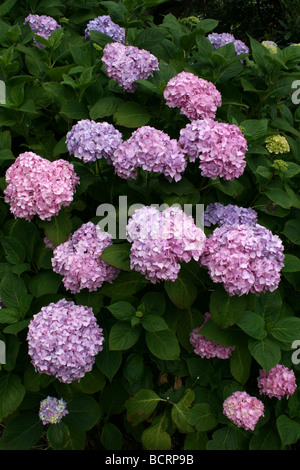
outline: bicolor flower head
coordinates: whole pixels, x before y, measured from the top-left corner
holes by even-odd
[[[62,399],[56,399],[58,398],[48,396],[48,397],[40,402],[39,417],[44,425],[51,424],[58,424],[62,419],[65,416],[69,413],[66,407],[67,403]]]
[[[114,23],[109,15],[102,15],[104,16],[99,16],[89,21],[85,30],[85,39],[88,40],[90,39],[90,31],[95,30],[107,35],[112,38],[115,42],[125,43],[125,29],[119,26],[118,24]]]
[[[279,400],[284,397],[288,398],[294,393],[297,388],[296,379],[294,372],[281,364],[277,364],[276,366],[271,369],[267,374],[265,370],[261,370],[258,379],[258,386],[260,393],[266,395],[271,398],[275,397]]]
[[[237,426],[246,430],[254,430],[257,423],[260,418],[264,416],[264,404],[260,400],[255,397],[250,396],[247,392],[236,391],[224,401],[223,406],[223,412],[225,416]]]

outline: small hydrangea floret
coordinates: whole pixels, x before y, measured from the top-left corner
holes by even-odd
[[[48,397],[40,402],[39,417],[43,424],[43,425],[52,424],[58,424],[62,419],[65,416],[70,413],[67,409],[67,403],[62,399],[56,399],[58,398],[48,396]]]

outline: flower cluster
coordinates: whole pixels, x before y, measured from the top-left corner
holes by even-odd
[[[38,35],[48,40],[53,31],[62,28],[52,17],[44,15],[36,15],[30,14],[24,19],[24,24],[29,23],[30,29]],[[34,38],[34,43],[44,49],[44,45],[40,43]]]
[[[114,152],[121,144],[123,140],[122,134],[111,124],[106,122],[98,123],[92,120],[86,119],[77,122],[66,135],[66,143],[69,153],[82,160],[84,163],[93,162],[103,157],[111,164]]]
[[[19,155],[13,164],[6,170],[6,181],[8,185],[4,191],[5,197],[5,202],[9,203],[11,211],[16,218],[24,218],[30,221],[37,214],[41,220],[50,220],[52,216],[57,215],[62,206],[67,206],[72,202],[76,186],[79,184],[79,179],[74,170],[74,166],[65,160],[61,159],[52,162],[39,156],[32,152],[26,152]]]
[[[215,118],[217,109],[222,104],[221,95],[214,84],[199,77],[191,73],[183,71],[170,79],[164,91],[164,97],[168,106],[172,108],[178,107],[181,111],[180,112],[185,115],[191,120],[210,118]]]
[[[207,239],[204,252],[200,260],[200,264],[207,267],[210,276],[213,281],[223,283],[225,289],[229,295],[242,295],[250,292],[257,294],[268,290],[272,292],[277,288],[280,281],[280,271],[284,265],[283,261],[284,259],[283,246],[281,239],[266,228],[257,224],[253,226],[243,224],[241,225],[224,225],[215,229],[213,233]]]
[[[125,43],[125,29],[119,26],[118,24],[114,23],[109,15],[102,15],[104,16],[99,16],[94,19],[89,21],[85,30],[85,39],[88,40],[90,39],[90,31],[95,30],[107,35],[112,38],[115,42]]]
[[[105,248],[112,244],[111,236],[105,232],[101,231],[100,227],[90,222],[84,224],[65,242],[56,247],[53,252],[52,265],[54,272],[63,276],[63,285],[74,294],[87,287],[88,291],[95,291],[102,286],[103,282],[111,282],[119,275],[119,270],[99,258]]]
[[[154,172],[163,173],[170,182],[173,178],[176,181],[180,180],[187,164],[184,152],[180,147],[176,139],[171,139],[167,134],[162,131],[149,126],[142,126],[132,133],[131,137],[120,145],[113,155],[113,164],[118,175],[123,178],[132,179],[136,178],[136,169],[140,167],[150,172]]]
[[[276,43],[272,41],[271,41],[266,40],[261,43],[271,54],[275,54],[277,53],[277,49],[278,47]]]
[[[235,424],[239,427],[243,428],[246,430],[254,430],[257,423],[260,418],[264,416],[264,406],[262,402],[258,399],[249,395],[247,392],[236,391],[224,401],[223,406],[223,412],[226,417]]]
[[[212,317],[208,312],[205,315],[203,324],[199,327],[196,328],[191,332],[189,337],[191,345],[194,347],[194,353],[198,355],[202,358],[206,358],[209,359],[215,357],[222,359],[228,359],[231,355],[235,348],[234,346],[229,346],[221,345],[210,339],[205,337],[200,334],[201,329],[206,322]]]
[[[103,345],[104,339],[102,329],[98,325],[92,309],[85,306],[77,305],[73,302],[62,299],[55,303],[50,303],[48,306],[42,307],[40,312],[34,315],[29,324],[27,337],[28,343],[28,351],[33,365],[36,371],[40,373],[55,376],[60,382],[67,383],[71,383],[76,380],[79,381],[87,372],[91,371],[95,360],[95,356],[103,349]]]
[[[285,161],[281,159],[275,159],[272,165],[270,166],[273,167],[275,170],[280,171],[284,171],[288,170],[288,163]]]
[[[290,147],[288,142],[286,138],[285,137],[278,134],[279,135],[273,135],[266,137],[265,141],[267,150],[271,153],[279,154],[280,153],[287,153],[290,151]]]
[[[232,180],[242,175],[246,166],[245,155],[248,149],[246,140],[239,127],[233,124],[222,123],[221,123],[208,118],[200,120],[196,120],[188,124],[180,131],[179,144],[182,148],[189,156],[191,161],[195,161],[198,157],[200,161],[199,168],[201,169],[202,175],[216,180],[218,176],[227,180]]]
[[[217,202],[208,205],[204,212],[204,225],[208,227],[212,225],[220,225],[218,226],[240,224],[248,225],[252,226],[257,224],[257,213],[254,209],[241,207],[235,205],[229,204],[225,206],[221,203]]]
[[[56,399],[58,398],[48,396],[46,399],[42,400],[40,404],[39,415],[40,419],[44,425],[51,424],[58,424],[64,416],[65,416],[69,413],[66,407],[67,403],[62,399]]]
[[[212,33],[207,36],[208,39],[214,47],[216,49],[227,44],[232,43],[233,43],[235,47],[236,55],[238,55],[249,52],[249,48],[240,40],[235,39],[235,38],[232,34],[228,33]]]
[[[149,206],[137,210],[129,220],[127,227],[127,240],[132,243],[130,255],[130,260],[131,268],[143,274],[149,280],[153,283],[162,280],[167,280],[176,281],[180,269],[180,262],[189,262],[192,258],[198,260],[203,251],[205,243],[205,235],[203,231],[195,225],[193,218],[186,215],[179,207],[171,207],[164,210],[160,211],[154,207]]]
[[[146,79],[150,76],[152,76],[154,71],[159,69],[158,59],[149,52],[143,49],[140,49],[134,46],[124,45],[117,42],[106,44],[103,50],[102,62],[105,66],[107,76],[115,80],[121,88],[128,92],[134,92],[137,86],[136,80],[141,79]]]
[[[270,398],[275,397],[281,400],[282,397],[286,396],[287,399],[294,393],[297,387],[295,375],[293,371],[282,365],[278,364],[270,370],[267,375],[266,370],[261,370],[258,379],[258,387],[260,390],[260,394],[264,394],[270,397]]]

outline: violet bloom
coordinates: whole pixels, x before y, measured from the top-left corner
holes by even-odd
[[[41,308],[40,312],[34,315],[28,326],[28,352],[36,372],[56,377],[60,382],[69,383],[80,380],[87,372],[91,371],[95,361],[95,357],[103,348],[104,337],[102,328],[98,326],[96,318],[93,313],[92,309],[85,306],[77,305],[73,302],[62,299],[57,302]]]
[[[150,76],[152,76],[154,71],[159,69],[158,59],[148,51],[132,46],[126,45],[116,42],[106,44],[103,50],[102,62],[104,64],[107,76],[115,80],[121,88],[128,92],[134,92],[137,86],[136,80],[141,79],[146,79]]]
[[[104,16],[99,16],[89,21],[85,30],[85,39],[88,40],[90,39],[90,31],[95,30],[107,35],[112,38],[115,42],[125,43],[125,29],[119,26],[118,24],[114,23],[109,15],[102,15]]]
[[[189,262],[192,258],[198,260],[203,251],[205,242],[205,235],[203,231],[195,225],[193,218],[185,214],[182,210],[177,207],[172,207],[160,212],[155,208],[150,206],[137,210],[130,219],[127,226],[127,238],[132,244],[130,254],[130,267],[143,274],[147,279],[153,283],[163,280],[176,281],[180,268],[180,262]]]
[[[66,139],[66,143],[69,153],[82,160],[84,163],[93,162],[103,157],[111,164],[114,153],[121,144],[123,140],[122,135],[113,125],[106,122],[98,123],[92,120],[85,119],[77,122],[67,134]]]
[[[51,424],[58,424],[62,419],[65,416],[69,413],[66,407],[66,403],[63,399],[59,399],[52,397],[48,396],[48,397],[40,402],[39,417],[44,425]]]
[[[235,205],[229,204],[225,206],[221,203],[217,202],[208,205],[204,212],[204,225],[208,227],[212,225],[220,225],[218,226],[241,224],[253,226],[257,224],[257,213],[254,209],[250,208],[239,207]]]
[[[262,402],[258,399],[249,395],[247,392],[236,391],[224,401],[223,406],[223,412],[226,417],[240,428],[244,428],[246,430],[254,430],[257,423],[260,418],[264,416],[264,406]]]
[[[224,288],[229,295],[240,295],[251,293],[259,294],[260,292],[273,291],[278,287],[280,280],[280,272],[284,264],[284,248],[281,239],[266,228],[257,224],[255,226],[239,225],[224,225],[215,229],[213,233],[207,238],[204,252],[200,259],[200,264],[207,267],[210,276],[214,283],[223,283]]]
[[[174,180],[179,182],[187,164],[187,160],[184,153],[178,143],[176,139],[171,139],[167,134],[162,131],[149,126],[142,126],[132,133],[131,137],[120,145],[113,155],[113,164],[117,173],[121,178],[132,179],[136,179],[136,169],[140,167],[146,171],[153,172],[163,173],[166,178],[170,181]]]
[[[82,289],[87,288],[89,292],[95,291],[101,287],[104,282],[111,282],[119,275],[119,270],[102,260],[100,256],[105,248],[112,244],[111,236],[107,232],[102,232],[99,226],[89,222],[82,226],[70,236],[68,240],[55,248],[53,252],[52,265],[54,272],[63,276],[63,283],[66,289],[74,293],[79,293]]]
[[[200,334],[202,326],[212,317],[208,312],[205,315],[203,324],[200,327],[194,328],[190,334],[190,342],[194,349],[194,353],[198,355],[202,358],[210,359],[216,357],[220,359],[228,359],[232,354],[235,348],[234,346],[229,346],[221,345],[210,339]]]
[[[168,106],[173,108],[178,107],[181,113],[187,116],[190,120],[194,120],[208,118],[215,118],[217,109],[221,104],[221,95],[214,84],[199,77],[191,73],[183,71],[170,79],[164,91],[164,97]]]
[[[274,397],[280,400],[284,397],[288,398],[294,393],[297,388],[296,379],[294,372],[283,365],[278,364],[271,369],[267,374],[265,370],[261,370],[258,379],[258,387],[260,390],[260,394],[264,394],[270,397],[270,398]]]
[[[15,218],[24,218],[29,221],[36,215],[43,220],[50,220],[52,216],[57,215],[62,206],[69,206],[73,199],[76,187],[79,183],[79,179],[75,172],[72,164],[63,159],[60,159],[52,162],[39,156],[32,152],[26,152],[19,155],[11,166],[6,170],[6,181],[8,185],[4,191],[5,197],[5,202],[10,204],[10,210]]]
[[[235,47],[236,55],[238,55],[249,52],[249,48],[240,40],[236,40],[234,36],[232,34],[228,33],[212,33],[207,36],[208,39],[214,47],[216,49],[229,43],[233,43]]]
[[[57,30],[62,28],[52,17],[44,15],[35,15],[29,14],[24,21],[24,25],[28,22],[31,30],[36,34],[48,40],[53,31]],[[40,43],[34,38],[34,43],[40,47],[44,49],[44,45]]]
[[[218,176],[226,180],[232,180],[239,177],[243,174],[246,164],[245,156],[248,149],[247,142],[244,136],[238,126],[231,124],[218,122],[211,119],[204,119],[202,120],[196,120],[188,124],[180,132],[179,144],[182,148],[189,156],[192,162],[199,158],[200,162],[199,167],[203,176],[216,179]]]

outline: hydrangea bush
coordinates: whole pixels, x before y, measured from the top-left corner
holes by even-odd
[[[300,297],[300,205],[299,182],[300,115],[299,98],[300,48],[296,37],[274,49],[250,36],[246,43],[228,31],[221,32],[217,19],[178,18],[169,13],[154,18],[153,10],[162,0],[38,2],[6,0],[0,5],[0,79],[6,93],[0,94],[0,381],[0,450],[167,450],[298,450],[300,435]]]

